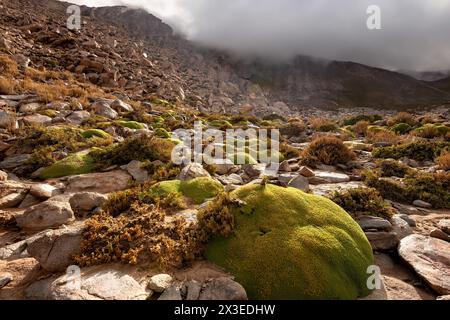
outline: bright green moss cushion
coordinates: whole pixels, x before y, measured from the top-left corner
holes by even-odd
[[[84,174],[92,172],[96,169],[96,164],[94,159],[88,154],[81,152],[82,153],[73,154],[61,160],[46,168],[40,173],[39,177],[42,179],[50,179],[63,177],[73,175]]]
[[[221,191],[223,191],[223,187],[221,183],[211,178],[207,177],[201,177],[188,181],[182,181],[176,180],[164,181],[159,183],[152,187],[153,191],[155,191],[162,194],[179,193],[186,197],[191,199],[195,204],[199,204],[203,203],[207,199],[213,198]]]
[[[84,131],[80,134],[85,138],[88,139],[94,137],[107,138],[111,136],[106,132],[100,129],[89,129]]]
[[[247,205],[234,210],[236,222],[235,234],[227,238],[216,238],[209,243],[206,254],[207,258],[227,270],[236,277],[236,281],[243,285],[251,299],[353,299],[370,294],[366,284],[368,276],[366,273],[368,266],[373,264],[373,256],[370,244],[357,223],[341,208],[326,198],[307,194],[292,188],[284,188],[272,185],[247,185],[233,192],[232,197],[244,201]]]

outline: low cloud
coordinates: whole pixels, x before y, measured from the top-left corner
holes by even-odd
[[[143,8],[161,18],[189,39],[215,48],[228,50],[241,55],[257,55],[282,60],[286,60],[300,54],[335,60],[353,61],[389,69],[422,71],[429,70],[450,70],[450,0],[306,0],[173,0],[76,0],[72,2],[95,6],[124,4]],[[371,5],[378,5],[381,10],[382,30],[369,30],[366,25],[368,15],[365,10]]]

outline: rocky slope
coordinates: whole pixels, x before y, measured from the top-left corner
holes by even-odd
[[[59,67],[85,75],[92,82],[113,88],[117,86],[134,93],[155,94],[174,99],[186,99],[192,106],[205,108],[214,112],[252,110],[260,114],[273,111],[289,112],[288,105],[292,111],[302,111],[306,108],[318,107],[334,109],[340,107],[405,108],[440,106],[450,100],[447,88],[435,88],[431,83],[425,83],[401,74],[349,62],[320,61],[306,57],[299,57],[287,64],[268,63],[257,59],[244,60],[236,59],[225,53],[199,47],[173,34],[171,29],[160,20],[144,11],[121,7],[103,8],[93,8],[82,7],[83,27],[81,32],[75,33],[65,29],[66,16],[65,11],[67,4],[54,1],[9,1],[3,0],[2,27],[7,39],[14,36],[10,45],[15,52],[19,52],[30,58],[33,66],[53,64],[47,50],[54,50]],[[88,69],[79,67],[81,61],[86,63],[85,58],[90,58]],[[26,31],[25,40],[31,40],[37,45],[26,45],[22,31]],[[27,14],[18,18],[23,11]]]

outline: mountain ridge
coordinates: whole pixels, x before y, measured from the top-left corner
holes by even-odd
[[[21,20],[11,15],[2,21],[4,25],[26,29],[26,24],[39,23],[42,28],[25,36],[45,46],[55,47],[55,42],[73,49],[71,53],[56,58],[61,60],[60,67],[77,72],[97,84],[113,87],[118,86],[128,91],[145,95],[156,94],[169,99],[184,99],[192,106],[214,112],[239,112],[246,109],[258,113],[277,111],[282,102],[284,111],[299,111],[315,107],[324,109],[365,107],[387,109],[436,107],[450,102],[450,94],[446,87],[435,87],[433,83],[427,83],[399,73],[352,62],[331,61],[327,63],[309,57],[299,56],[289,63],[279,64],[268,64],[259,60],[246,61],[226,52],[200,46],[174,34],[172,28],[153,15],[143,10],[119,6],[93,8],[81,6],[83,25],[81,32],[75,33],[65,29],[66,9],[69,3],[56,1],[28,0],[2,0],[2,4],[11,11],[26,8],[27,14]],[[82,59],[88,57],[103,65],[104,69],[99,74],[82,72],[75,70]],[[26,50],[35,66],[42,65],[42,50],[35,52],[34,47]],[[96,41],[95,47],[87,48],[84,44]]]

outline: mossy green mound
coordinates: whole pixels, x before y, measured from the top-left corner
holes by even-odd
[[[232,128],[233,126],[229,121],[225,120],[212,120],[214,121],[210,121],[209,124],[210,126],[218,128]]]
[[[411,131],[412,129],[411,125],[410,125],[406,123],[401,123],[397,124],[392,127],[391,128],[392,131],[398,134],[405,134]]]
[[[166,129],[162,128],[157,128],[155,131],[155,135],[158,137],[167,139],[170,138],[170,134],[169,133]]]
[[[119,120],[115,122],[116,124],[130,129],[134,129],[138,130],[145,129],[145,125],[142,123],[134,121]]]
[[[96,168],[96,164],[94,159],[88,154],[85,152],[70,155],[62,160],[61,160],[46,168],[40,173],[39,177],[42,179],[50,179],[63,177],[73,175],[83,174],[93,172]]]
[[[192,200],[195,204],[199,204],[203,203],[206,199],[214,198],[219,192],[223,191],[223,187],[221,183],[211,178],[207,177],[202,177],[187,181],[173,180],[161,182],[152,187],[153,191],[160,194],[164,195],[177,193],[182,195]]]
[[[370,294],[366,284],[368,276],[367,267],[373,264],[373,256],[371,247],[363,232],[355,221],[341,208],[329,200],[322,197],[307,194],[292,188],[284,188],[271,185],[248,185],[234,191],[231,196],[246,202],[245,206],[233,209],[235,220],[235,233],[227,238],[219,237],[212,240],[207,247],[206,255],[208,259],[223,267],[234,275],[237,281],[243,285],[251,299],[353,299]]]
[[[81,134],[84,138],[89,139],[94,137],[107,138],[111,136],[106,132],[100,129],[88,129],[90,130],[86,130]]]

